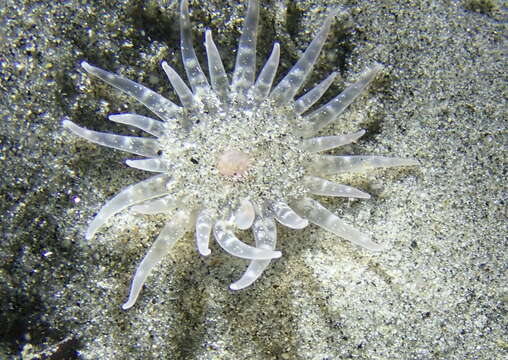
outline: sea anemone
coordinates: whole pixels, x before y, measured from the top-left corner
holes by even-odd
[[[382,68],[376,63],[340,94],[315,110],[309,110],[322,96],[336,77],[335,72],[304,94],[294,99],[311,72],[324,43],[337,11],[331,11],[321,28],[299,60],[282,79],[272,88],[279,62],[280,48],[276,42],[270,56],[256,78],[256,50],[259,4],[257,0],[249,1],[231,82],[226,73],[210,30],[206,30],[205,43],[210,81],[205,76],[193,48],[187,0],[181,0],[180,8],[181,53],[190,88],[166,62],[162,62],[162,67],[180,100],[181,106],[137,83],[83,62],[82,67],[90,74],[106,82],[138,100],[160,119],[132,114],[109,115],[111,121],[136,127],[150,134],[154,138],[122,136],[88,130],[68,120],[63,120],[63,126],[79,136],[95,143],[145,157],[126,161],[128,166],[157,174],[141,182],[128,186],[107,202],[93,219],[86,232],[86,238],[90,239],[112,216],[127,208],[139,214],[167,213],[171,217],[136,270],[124,310],[133,306],[149,273],[183,235],[194,228],[199,252],[205,256],[210,254],[209,241],[211,233],[224,250],[234,256],[250,260],[250,264],[241,278],[229,286],[234,290],[242,289],[253,283],[262,273],[272,260],[281,256],[281,252],[276,250],[276,222],[293,229],[301,229],[313,223],[355,244],[374,251],[384,249],[367,235],[346,224],[311,196],[316,195],[367,199],[371,196],[361,190],[327,180],[326,176],[367,170],[372,168],[417,165],[415,160],[377,156],[333,155],[322,152],[355,142],[365,131],[339,136],[315,136],[318,132],[339,116],[350,103],[361,94]],[[255,246],[248,245],[235,237],[235,229],[250,229],[254,232]]]

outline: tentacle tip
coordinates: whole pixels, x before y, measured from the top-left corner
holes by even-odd
[[[237,291],[235,290],[239,290],[242,288],[240,287],[235,283],[231,283],[233,284],[230,284],[229,288],[232,290]]]
[[[370,69],[367,70],[369,71],[375,75],[379,74],[384,68],[384,67],[381,63],[377,62],[375,62]]]
[[[108,119],[112,121],[116,122],[116,120],[120,119],[126,114],[110,114],[112,115],[108,115]]]
[[[309,224],[309,221],[306,219],[302,219],[302,221],[301,221],[296,224],[295,224],[293,228],[298,230],[306,228]]]
[[[130,299],[120,307],[124,310],[127,310],[131,308],[135,303],[135,300],[132,300]]]
[[[211,250],[209,249],[203,249],[199,251],[202,256],[207,256],[211,254]]]
[[[273,251],[273,259],[280,258],[282,256],[282,252],[280,251]]]
[[[84,68],[87,72],[91,72],[92,71],[94,67],[87,62],[86,61],[82,61],[80,64],[82,68]]]
[[[87,230],[85,234],[85,239],[87,240],[91,240],[94,236],[97,230],[97,227],[92,224],[91,224]]]
[[[67,129],[68,129],[72,126],[73,122],[67,119],[64,119],[62,122],[62,126]]]

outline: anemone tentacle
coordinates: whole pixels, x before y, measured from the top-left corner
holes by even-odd
[[[194,94],[200,89],[208,92],[209,84],[202,70],[194,49],[192,42],[192,38],[191,25],[189,17],[188,2],[187,0],[182,0],[180,8],[180,21],[181,47],[182,59],[187,76]]]
[[[302,146],[303,150],[313,153],[321,152],[332,149],[349,144],[353,143],[366,133],[364,129],[359,131],[351,134],[342,135],[338,136],[327,136],[319,137],[304,139]]]
[[[82,62],[82,67],[90,74],[106,82],[134,98],[143,104],[161,119],[168,121],[176,117],[181,110],[181,108],[169,100],[155,92],[135,82],[120,76],[91,65],[86,62]]]
[[[414,166],[419,165],[417,161],[413,159],[397,158],[381,156],[349,155],[341,155],[337,156],[331,155],[320,155],[309,165],[309,171],[318,175],[331,175],[356,172],[363,172],[378,168],[398,167],[405,166]]]
[[[254,221],[255,217],[255,210],[253,205],[251,201],[247,199],[243,199],[238,207],[235,211],[233,215],[234,221],[236,226],[240,229],[244,230],[249,229],[252,225]]]
[[[194,104],[194,99],[193,95],[191,91],[180,76],[166,61],[162,61],[161,65],[176,93],[182,104],[186,108],[191,108]]]
[[[301,216],[296,213],[290,206],[283,202],[279,201],[280,202],[275,202],[271,205],[271,209],[274,213],[274,217],[278,222],[287,227],[294,229],[300,229],[305,228],[308,224],[308,220]]]
[[[328,196],[341,197],[358,198],[369,199],[370,195],[362,191],[352,187],[341,184],[335,183],[319,177],[315,176],[307,176],[303,179],[310,193],[316,195]]]
[[[156,156],[160,148],[160,147],[157,141],[153,139],[138,137],[124,136],[100,132],[87,129],[79,126],[68,120],[64,120],[62,124],[63,126],[71,131],[75,134],[92,142],[104,146],[131,153],[143,156]]]
[[[151,199],[168,194],[170,190],[169,187],[171,179],[167,174],[159,174],[143,181],[129,186],[124,189],[107,202],[105,204],[100,210],[88,227],[86,234],[86,239],[91,239],[100,226],[102,226],[109,218],[132,205]]]
[[[216,92],[220,99],[225,100],[227,99],[227,95],[229,91],[229,83],[221,58],[218,50],[212,38],[212,34],[211,30],[207,30],[205,37],[205,43],[206,51],[208,59],[208,63],[210,78],[212,86],[212,89]]]
[[[275,251],[253,247],[242,242],[234,235],[232,224],[226,220],[220,220],[215,223],[213,230],[215,238],[221,247],[227,252],[236,257],[245,259],[258,260],[262,260],[278,258],[282,255],[280,251]]]
[[[328,89],[335,79],[337,75],[337,72],[334,72],[317,85],[315,87],[299,98],[294,102],[294,111],[298,114],[302,114],[318,101],[324,94]]]
[[[138,267],[134,276],[131,287],[128,300],[122,307],[124,310],[132,307],[135,303],[143,285],[151,271],[170,250],[176,242],[178,240],[187,232],[189,224],[190,216],[188,211],[181,210],[173,216],[173,219],[166,224],[150,249]]]
[[[256,64],[256,54],[257,32],[259,13],[259,5],[258,0],[250,0],[248,4],[248,8],[239,42],[235,66],[233,74],[232,89],[235,92],[241,94],[246,92],[251,87],[255,80]]]
[[[384,247],[372,241],[370,235],[361,232],[341,220],[335,215],[328,210],[317,201],[310,198],[304,198],[295,203],[295,208],[300,214],[302,216],[306,218],[312,223],[321,227],[336,235],[364,248],[374,251],[379,251],[384,249]]]
[[[258,100],[263,100],[267,97],[270,92],[278,67],[280,59],[280,43],[275,43],[273,47],[272,51],[269,57],[257,78],[256,82],[253,89],[255,93]]]
[[[310,73],[319,55],[330,30],[331,24],[338,12],[337,10],[333,10],[327,17],[324,24],[316,36],[312,41],[302,56],[283,79],[279,83],[271,93],[271,97],[280,105],[284,105],[290,102],[296,94]]]
[[[372,68],[364,72],[357,81],[345,89],[333,99],[321,107],[303,118],[307,124],[303,135],[308,137],[316,133],[338,117],[357,97],[363,93],[365,89],[373,80],[378,73],[382,70],[382,66],[379,64],[375,64]]]
[[[167,173],[170,169],[170,164],[166,161],[162,159],[158,158],[151,158],[147,159],[126,160],[126,164],[131,167],[136,169],[148,171],[152,172]]]
[[[164,124],[162,122],[148,117],[135,114],[123,113],[125,114],[121,114],[109,115],[108,119],[115,122],[128,125],[133,126],[142,130],[156,137],[160,137],[164,135],[165,129]]]
[[[263,249],[274,250],[276,245],[277,235],[275,221],[270,217],[266,217],[258,216],[254,222],[252,227],[252,231],[255,239],[256,247]],[[267,268],[271,261],[269,258],[265,260],[251,260],[251,261],[241,278],[230,285],[231,290],[239,290],[248,287],[262,275],[263,271]]]
[[[199,211],[196,221],[195,227],[197,247],[200,254],[204,256],[208,256],[211,252],[209,248],[209,241],[212,229],[215,221],[213,211],[206,209]]]
[[[146,200],[136,205],[131,206],[129,209],[135,213],[150,215],[152,214],[167,213],[176,208],[182,204],[181,200],[177,199],[170,195],[166,195],[158,198]]]

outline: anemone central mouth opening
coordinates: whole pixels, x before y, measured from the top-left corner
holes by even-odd
[[[243,152],[236,150],[227,150],[218,156],[217,163],[217,168],[222,175],[229,178],[236,178],[244,176],[248,170],[251,163],[251,159],[249,155]]]

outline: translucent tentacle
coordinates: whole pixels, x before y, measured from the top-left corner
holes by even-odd
[[[108,116],[109,120],[119,123],[129,125],[137,128],[157,137],[161,137],[164,133],[164,123],[160,121],[148,117],[135,114],[130,114],[126,113],[124,114],[117,114]]]
[[[332,22],[337,13],[337,10],[333,10],[327,17],[324,24],[316,36],[310,44],[302,56],[289,72],[279,83],[272,92],[270,96],[280,105],[284,105],[290,102],[298,91],[312,70],[313,66],[319,55],[326,39]]]
[[[363,93],[366,88],[372,81],[382,68],[381,64],[375,64],[372,68],[364,72],[360,77],[358,81],[347,87],[344,91],[329,102],[310,114],[303,118],[308,122],[303,133],[304,136],[311,136],[327,125],[338,117],[357,97]]]
[[[234,213],[233,217],[235,223],[238,228],[243,230],[247,229],[251,227],[255,218],[255,212],[253,204],[247,199],[243,199],[239,207]]]
[[[281,256],[281,251],[274,251],[266,249],[261,249],[247,245],[239,240],[234,234],[232,230],[232,224],[226,221],[222,220],[215,223],[214,228],[214,236],[221,247],[227,252],[236,257],[247,259],[263,260],[277,258]]]
[[[131,167],[134,168],[146,171],[155,172],[167,172],[169,169],[168,163],[160,158],[151,158],[149,159],[142,159],[130,160],[126,160],[126,164]]]
[[[205,45],[207,54],[209,71],[211,83],[213,89],[222,100],[224,100],[227,98],[227,94],[229,90],[229,84],[227,76],[218,50],[212,38],[212,34],[211,30],[207,30],[205,37]]]
[[[265,217],[257,217],[253,224],[252,229],[255,239],[257,248],[264,249],[273,250],[275,249],[277,236],[275,221],[271,218]],[[230,285],[230,289],[235,290],[239,290],[247,287],[260,277],[269,264],[271,260],[251,260],[250,264],[240,279]]]
[[[334,72],[308,92],[296,100],[294,105],[294,109],[297,114],[301,114],[307,110],[320,99],[333,82],[337,75],[337,72]]]
[[[254,88],[255,93],[258,100],[262,100],[266,98],[270,92],[278,67],[280,58],[280,47],[279,43],[275,43],[272,51],[270,56],[261,71],[256,81]]]
[[[174,216],[164,227],[152,246],[141,262],[136,271],[132,282],[129,297],[126,303],[121,306],[125,310],[130,308],[135,304],[143,285],[151,271],[170,250],[176,242],[178,240],[184,235],[187,230],[189,221],[189,214],[184,211],[179,211]]]
[[[180,21],[181,43],[182,60],[184,65],[189,82],[194,93],[196,93],[198,89],[205,89],[209,88],[208,82],[201,68],[192,43],[192,37],[191,24],[189,19],[188,2],[187,0],[182,0],[180,8]]]
[[[373,251],[380,251],[386,248],[372,241],[369,235],[361,232],[344,222],[328,210],[315,200],[309,198],[305,198],[295,203],[295,209],[304,216],[311,222],[357,245]]]
[[[135,154],[149,157],[156,156],[160,146],[156,140],[148,138],[124,136],[94,131],[79,126],[68,120],[64,120],[62,124],[64,128],[68,129],[78,136],[86,139],[94,143],[104,146],[128,152]]]
[[[159,174],[143,181],[129,186],[124,189],[110,200],[106,202],[90,224],[86,233],[86,239],[91,239],[99,228],[101,226],[111,217],[122,210],[134,204],[167,194],[169,192],[168,187],[171,180],[166,174]]]
[[[214,217],[212,211],[206,209],[201,211],[200,211],[197,217],[195,226],[196,228],[196,240],[199,253],[204,256],[208,256],[211,252],[209,248],[209,242],[211,231],[213,227],[214,221]]]
[[[286,203],[280,202],[276,202],[270,205],[270,209],[273,211],[275,219],[280,223],[285,226],[294,229],[300,229],[304,228],[308,225],[308,221],[300,216],[290,207]]]
[[[413,159],[396,158],[379,156],[357,155],[342,156],[324,155],[320,155],[310,164],[309,169],[310,172],[317,175],[328,175],[355,172],[361,172],[376,168],[387,167],[410,166],[417,166],[418,162]]]
[[[313,176],[304,176],[304,182],[310,192],[315,195],[332,196],[338,197],[361,198],[366,199],[371,198],[369,194],[357,189],[353,187],[335,183],[319,177]]]
[[[178,114],[181,108],[169,100],[149,89],[131,80],[106,71],[91,65],[86,62],[82,62],[81,64],[84,69],[90,74],[97,77],[136,99],[138,101],[143,104],[161,119],[168,121],[175,118]]]
[[[191,91],[177,72],[165,61],[162,62],[162,67],[168,78],[171,84],[178,96],[181,102],[184,107],[188,108],[192,107],[194,102],[193,95]]]
[[[255,80],[256,64],[256,54],[257,32],[259,13],[259,4],[257,0],[249,0],[248,8],[239,42],[237,56],[233,75],[232,88],[236,92],[240,93],[244,92],[251,87]]]
[[[302,143],[302,148],[306,151],[315,153],[325,151],[352,143],[359,139],[359,138],[365,134],[365,130],[360,130],[360,131],[350,134],[343,135],[339,136],[328,136],[304,139]]]
[[[167,212],[171,210],[176,208],[181,202],[170,196],[164,196],[159,198],[147,200],[140,204],[132,206],[130,210],[136,213],[149,215],[162,213]]]

